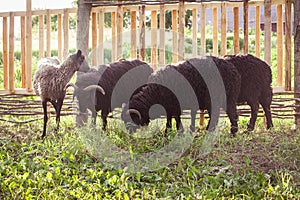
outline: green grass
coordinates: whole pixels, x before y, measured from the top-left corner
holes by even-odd
[[[293,122],[289,120],[274,120],[275,127],[271,131],[266,131],[261,119],[258,120],[255,131],[250,133],[244,133],[248,119],[240,119],[240,130],[235,138],[229,135],[229,125],[227,121],[225,127],[210,150],[204,155],[202,150],[206,133],[203,131],[197,132],[189,148],[180,156],[172,162],[152,171],[145,170],[132,173],[126,165],[115,169],[110,163],[111,158],[104,155],[96,155],[92,150],[91,143],[86,138],[102,138],[96,133],[88,136],[86,129],[75,129],[74,116],[62,117],[61,127],[57,134],[54,130],[55,122],[53,117],[48,125],[48,132],[44,141],[39,138],[42,132],[42,120],[22,125],[17,125],[1,122],[0,133],[0,199],[7,199],[145,199],[300,199],[300,132],[293,133],[289,130]],[[103,134],[121,151],[127,152],[129,160],[145,152],[150,152],[160,149],[174,140],[175,133],[171,132],[167,135],[161,132],[154,134],[150,130],[149,135],[130,135],[125,132],[121,123],[116,120],[109,119],[109,130]],[[93,146],[99,148],[105,149],[105,146]],[[162,132],[164,124],[160,125]]]

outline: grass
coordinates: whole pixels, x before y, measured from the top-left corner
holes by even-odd
[[[62,117],[61,127],[57,134],[54,130],[55,124],[51,117],[48,133],[44,141],[39,138],[42,132],[42,120],[22,125],[14,125],[2,122],[0,130],[0,199],[7,199],[112,199],[300,199],[300,136],[299,132],[294,133],[289,130],[293,122],[289,120],[274,120],[275,127],[271,131],[266,131],[261,119],[257,123],[255,131],[250,133],[244,133],[247,119],[240,119],[240,130],[236,137],[230,137],[228,122],[209,151],[203,154],[203,142],[207,134],[203,131],[197,132],[187,150],[175,160],[152,171],[148,170],[132,172],[126,165],[117,167],[109,163],[111,158],[104,155],[97,155],[89,148],[94,140],[88,142],[87,138],[100,138],[98,134],[89,135],[82,129],[75,128],[73,116]],[[127,152],[128,160],[135,158],[140,154],[155,151],[171,143],[177,135],[173,132],[166,134],[160,131],[155,134],[148,131],[146,136],[130,135],[123,130],[122,124],[115,120],[110,119],[108,132],[102,133],[109,138],[113,145],[119,148],[119,152]]]

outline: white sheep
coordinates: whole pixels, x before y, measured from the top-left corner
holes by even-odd
[[[48,119],[47,112],[47,101],[51,102],[56,112],[56,118],[57,128],[59,127],[60,117],[60,113],[66,91],[64,89],[66,85],[70,80],[76,71],[86,71],[88,68],[85,59],[80,50],[78,50],[77,53],[70,55],[65,61],[60,64],[58,59],[53,57],[51,58],[45,58],[41,59],[38,63],[38,69],[35,74],[34,79],[34,89],[36,94],[40,96],[42,103],[43,110],[44,114],[44,124],[42,138],[46,135],[46,128]]]

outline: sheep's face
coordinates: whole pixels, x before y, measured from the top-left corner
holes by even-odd
[[[89,109],[91,110],[94,106],[94,104],[95,100],[92,101],[91,96],[92,98],[91,92],[87,92],[80,88],[74,90],[73,96],[77,98],[78,102],[79,111],[82,113],[84,113]]]
[[[146,126],[148,125],[150,121],[148,113],[145,113],[137,109],[129,109],[128,106],[129,105],[123,104],[122,107],[121,119],[123,120],[126,126],[126,129],[131,132],[135,132],[140,126]]]
[[[84,63],[85,59],[85,58],[82,54],[81,50],[78,50],[77,53],[70,55],[69,58],[72,62],[74,64],[73,66],[75,67],[75,71],[78,71],[83,63]]]

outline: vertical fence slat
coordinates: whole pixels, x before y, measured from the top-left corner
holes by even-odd
[[[161,4],[160,7],[160,33],[159,50],[159,65],[162,66],[165,64],[165,51],[164,53],[165,47],[165,9],[164,4]]]
[[[265,0],[264,3],[264,60],[269,64],[271,64],[271,0]]]
[[[27,92],[31,92],[33,91],[32,86],[32,46],[32,4],[31,0],[27,0],[26,3],[26,78],[26,86]]]
[[[96,49],[97,47],[97,14],[96,12],[92,12],[91,16],[92,20],[92,39],[91,37],[92,41],[92,65],[94,66],[96,65],[97,57],[98,57]]]
[[[116,14],[117,13],[113,12],[111,14],[111,20],[112,36],[112,61],[116,61]]]
[[[212,18],[213,24],[213,55],[216,56],[218,55],[218,8],[216,7],[215,6],[212,10],[213,20]]]
[[[201,40],[201,56],[204,56],[206,53],[206,9],[205,4],[202,3],[201,6],[201,15],[200,24]]]
[[[44,15],[40,15],[38,16],[39,30],[39,59],[43,58],[44,56]]]
[[[3,17],[3,49],[3,66],[4,70],[3,74],[4,78],[3,77],[4,83],[4,89],[8,89],[8,21],[7,17]]]
[[[64,9],[63,13],[64,17],[63,15],[63,21],[64,37],[64,46],[63,55],[64,59],[67,58],[67,57],[69,53],[69,16],[68,9]]]
[[[51,18],[50,11],[48,8],[46,12],[47,13],[46,16],[46,41],[47,39],[46,48],[46,53],[47,57],[51,57]]]
[[[25,16],[21,16],[20,20],[21,36],[21,65],[22,71],[21,69],[22,75],[22,88],[26,88],[26,75],[25,77],[26,67],[25,63],[26,61],[26,54],[25,56],[26,51],[24,50],[26,50],[25,39],[26,39],[25,32],[26,34],[25,27],[26,29],[25,24]]]
[[[233,41],[234,49],[234,54],[238,54],[240,51],[240,46],[239,42],[240,38],[239,33],[239,7],[235,7],[233,8],[234,20],[234,37]]]
[[[260,6],[256,6],[255,15],[255,53],[258,58],[260,57]]]
[[[221,5],[221,50],[220,52],[221,56],[222,56],[226,55],[227,47],[227,34],[226,36],[227,30],[227,6],[225,2],[224,1]]]
[[[146,47],[145,34],[145,5],[143,5],[139,7],[140,23],[139,27],[140,31],[140,38],[139,36],[140,41],[139,58],[144,61],[146,56],[146,52],[145,45]]]
[[[282,70],[283,64],[283,19],[282,4],[278,4],[276,8],[277,22],[277,86],[282,86],[283,80],[282,81],[283,73],[283,68]]]
[[[292,89],[291,86],[291,53],[292,49],[291,46],[292,40],[291,42],[292,34],[292,16],[291,18],[292,12],[292,5],[291,0],[287,0],[285,8],[286,21],[285,28],[286,37],[285,44],[286,42],[285,51],[285,56],[286,54],[285,61],[285,67],[286,65],[285,72],[285,90],[289,91]]]
[[[154,9],[151,13],[151,59],[152,67],[153,69],[157,69],[157,11],[155,10]]]
[[[185,13],[184,0],[180,0],[179,3],[179,25],[178,23],[179,38],[178,55],[178,57],[179,61],[185,60],[184,59],[184,50],[185,52],[184,43],[184,34],[185,18]]]
[[[98,45],[97,50],[98,54],[97,59],[98,57],[97,65],[102,64],[104,64],[104,13],[103,9],[100,9],[99,14],[99,19],[98,23],[99,21],[98,28]]]
[[[243,3],[244,7],[244,54],[248,54],[249,50],[249,38],[248,40],[249,36],[249,6],[248,1],[250,0],[244,0],[244,5]]]
[[[137,58],[137,54],[136,39],[136,11],[131,11],[130,13],[131,29],[131,57],[132,59]]]
[[[9,71],[9,84],[8,86],[10,94],[15,92],[14,79],[14,13],[12,12],[10,12],[9,17],[10,15],[9,30]]]
[[[62,33],[63,35],[62,30],[63,30],[62,23],[62,14],[59,14],[57,15],[58,19],[58,29],[57,27],[58,33],[58,57],[61,62],[63,58],[62,43],[62,37],[63,39]]]
[[[197,9],[193,9],[192,12],[192,53],[193,57],[196,57],[197,55],[197,45],[198,47],[197,42]]]
[[[123,7],[119,5],[117,8],[117,59],[121,59],[123,57],[122,52],[122,40],[123,24]]]
[[[172,63],[177,63],[178,61],[178,10],[172,10],[172,40],[173,38],[172,43],[173,48],[172,57]]]

